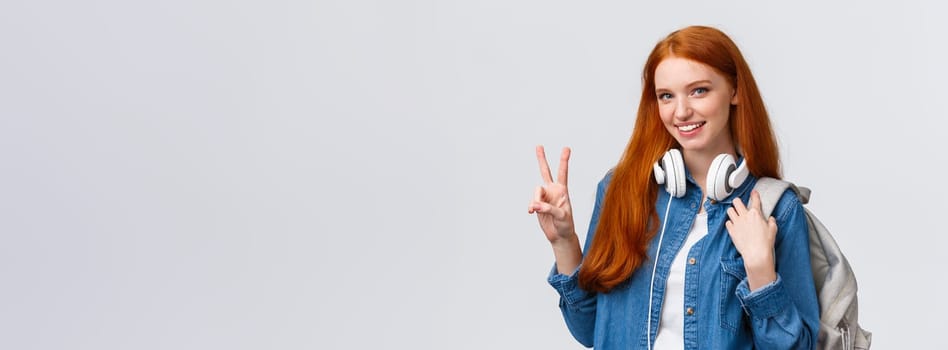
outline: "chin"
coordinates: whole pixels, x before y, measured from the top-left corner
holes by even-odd
[[[679,144],[683,151],[701,151],[708,148],[707,143],[703,142],[695,142],[695,140],[687,140],[683,142],[679,139]]]

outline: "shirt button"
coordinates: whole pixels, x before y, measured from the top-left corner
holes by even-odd
[[[693,265],[697,264],[696,263],[696,259],[693,257],[688,259],[688,264]]]
[[[691,204],[691,208],[693,209],[696,208],[696,204],[692,202]]]
[[[686,311],[687,315],[689,315],[689,316],[694,314],[694,309],[690,307],[688,307]]]

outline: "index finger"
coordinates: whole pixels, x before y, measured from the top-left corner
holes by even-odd
[[[545,183],[549,184],[553,182],[552,177],[545,154],[544,148],[541,144],[536,147],[536,154],[539,165],[541,176]]]
[[[732,201],[732,206],[735,210],[738,215],[744,215],[747,211],[747,209],[744,204],[742,200],[738,197]]]
[[[571,148],[565,146],[561,154],[560,162],[558,172],[557,182],[565,186],[567,185],[568,171],[568,163],[571,152]]]
[[[762,204],[760,199],[759,192],[756,190],[752,190],[748,208],[751,209],[756,209],[760,212],[763,213],[762,208]]]

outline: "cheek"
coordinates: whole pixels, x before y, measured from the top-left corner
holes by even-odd
[[[726,118],[729,114],[730,109],[730,105],[729,100],[713,99],[703,99],[700,104],[694,106],[694,108],[701,111],[707,117],[722,117]]]
[[[674,118],[674,105],[669,103],[670,104],[659,104],[658,109],[659,115],[664,124],[670,123]]]

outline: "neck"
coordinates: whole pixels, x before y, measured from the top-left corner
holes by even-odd
[[[702,190],[703,197],[707,197],[706,185],[706,181],[709,168],[712,162],[718,155],[726,153],[731,155],[734,159],[738,159],[737,154],[733,146],[728,146],[717,150],[704,152],[694,151],[687,151],[683,152],[683,156],[685,164],[694,179]]]

